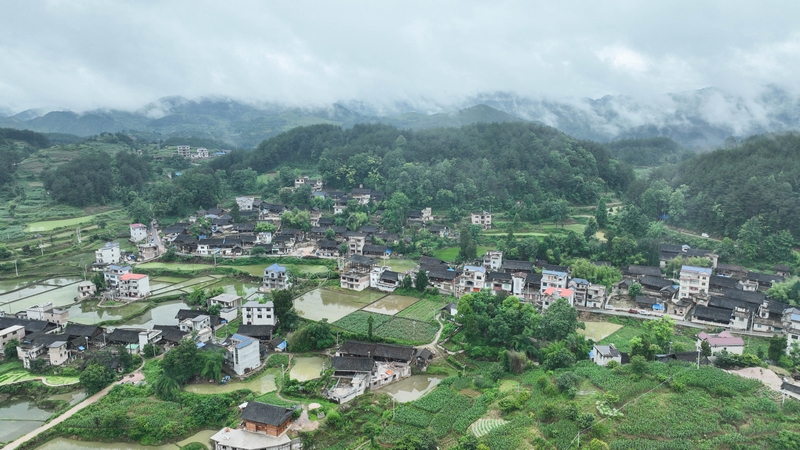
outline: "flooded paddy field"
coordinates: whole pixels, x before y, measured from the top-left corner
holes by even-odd
[[[323,370],[323,366],[330,368],[331,364],[328,358],[318,357],[296,357],[292,359],[292,366],[290,372],[290,378],[301,382],[310,380],[320,378]]]
[[[294,306],[300,316],[306,319],[318,321],[326,317],[329,322],[333,322],[371,303],[386,294],[382,293],[377,293],[369,291],[353,292],[338,291],[326,289],[317,289],[308,292],[300,297],[294,300]]]
[[[411,402],[418,399],[438,385],[443,378],[439,376],[419,375],[412,375],[412,376],[386,386],[373,390],[377,393],[384,393],[389,395],[397,401],[401,403]]]
[[[364,311],[373,312],[388,315],[394,315],[407,308],[417,302],[417,298],[395,295],[389,295],[363,308]]]

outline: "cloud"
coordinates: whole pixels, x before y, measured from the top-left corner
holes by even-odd
[[[770,82],[798,89],[797,73],[800,68],[800,3],[732,4],[721,1],[632,2],[621,0],[606,2],[443,1],[333,2],[324,1],[268,2],[245,0],[234,3],[207,0],[166,2],[125,0],[114,2],[88,0],[80,2],[58,1],[18,2],[5,6],[0,21],[0,98],[5,107],[17,110],[38,107],[84,110],[101,107],[135,109],[163,96],[223,96],[251,102],[276,102],[300,105],[324,105],[339,101],[362,101],[385,105],[407,101],[434,110],[482,92],[504,91],[545,98],[600,97],[610,94],[650,96],[717,86],[745,95]]]

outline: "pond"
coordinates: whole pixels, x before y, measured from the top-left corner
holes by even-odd
[[[369,292],[363,294],[354,292],[350,293],[334,291],[323,289],[317,289],[308,292],[302,296],[294,300],[294,306],[300,316],[306,319],[316,321],[327,318],[329,322],[333,322],[355,311],[386,294]]]
[[[292,359],[292,366],[290,372],[290,378],[301,382],[310,380],[320,378],[324,365],[330,369],[331,363],[326,358],[320,357],[296,357]]]
[[[376,313],[390,315],[394,315],[412,305],[418,301],[417,298],[395,295],[389,295],[367,306],[362,310]]]
[[[388,394],[400,403],[404,403],[416,400],[434,388],[444,378],[439,376],[417,375],[412,376],[386,386],[375,390],[375,392]]]
[[[274,368],[266,371],[263,375],[257,376],[251,380],[240,382],[232,382],[224,384],[210,383],[205,382],[195,383],[186,386],[183,390],[198,394],[216,394],[236,391],[242,389],[248,389],[255,392],[266,393],[277,390],[276,381],[276,376],[280,373],[280,369]]]
[[[139,326],[150,329],[154,325],[177,325],[178,321],[175,317],[179,309],[189,309],[188,305],[180,300],[162,303],[146,312],[142,315],[125,322],[124,325]]]
[[[225,294],[236,295],[241,296],[243,300],[245,300],[256,294],[261,286],[262,285],[250,283],[245,283],[229,279],[224,279],[217,283],[214,284],[208,287],[211,288],[222,287]]]
[[[77,304],[73,304],[69,309],[69,321],[81,324],[95,324],[101,321],[112,320],[118,320],[141,311],[148,305],[144,302],[136,302],[124,306],[111,308],[98,307],[98,301],[87,300]]]
[[[33,402],[26,400],[16,400],[3,403],[0,407],[0,442],[10,442],[27,433],[34,430],[43,424],[52,414],[44,410],[38,408]]]
[[[75,405],[87,397],[86,392],[81,390],[77,390],[72,392],[60,394],[56,394],[47,398],[50,400],[60,400],[65,401],[72,405]]]
[[[0,294],[2,294],[27,286],[27,285],[39,282],[39,280],[35,278],[14,278],[16,279],[2,280],[0,282]]]
[[[80,278],[72,278],[70,279],[57,279],[57,282],[62,283],[68,281],[72,281],[72,283],[58,287],[50,285],[39,284],[26,287],[17,291],[4,294],[0,298],[0,308],[7,312],[17,312],[22,311],[34,305],[51,302],[56,306],[66,306],[74,303],[74,299],[77,295],[77,288],[75,284],[81,280]]]
[[[211,448],[210,437],[214,435],[218,430],[203,430],[184,440],[171,444],[166,444],[158,446],[145,446],[137,444],[127,443],[120,443],[92,442],[61,438],[54,439],[38,447],[37,450],[95,450],[99,449],[120,450],[176,450],[193,442],[199,442]]]

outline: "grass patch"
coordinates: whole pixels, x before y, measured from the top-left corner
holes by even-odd
[[[27,225],[26,232],[43,232],[55,230],[55,229],[65,227],[72,227],[81,224],[93,221],[99,214],[83,216],[68,219],[52,220],[34,222]]]

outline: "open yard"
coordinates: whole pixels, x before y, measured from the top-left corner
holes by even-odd
[[[608,322],[585,322],[586,328],[585,330],[578,330],[579,333],[596,342],[598,342],[622,328],[622,325]]]

